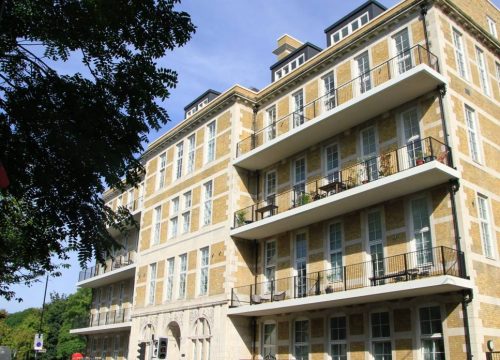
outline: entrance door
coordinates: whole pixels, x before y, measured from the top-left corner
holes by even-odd
[[[307,279],[306,275],[307,253],[307,244],[306,235],[303,233],[296,235],[295,242],[295,269],[296,273],[295,282],[295,297],[303,297],[307,295]]]
[[[384,262],[383,239],[382,228],[381,211],[374,211],[367,214],[368,234],[368,241],[369,251],[371,259],[372,271],[372,275],[376,277],[383,275],[385,270]]]

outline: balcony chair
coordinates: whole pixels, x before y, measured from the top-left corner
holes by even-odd
[[[281,301],[285,299],[286,295],[286,290],[281,292],[280,292],[273,295],[273,301]]]

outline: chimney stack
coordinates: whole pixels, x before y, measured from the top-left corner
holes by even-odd
[[[278,61],[285,57],[299,47],[304,44],[298,40],[287,34],[285,34],[282,36],[277,40],[278,46],[273,52],[273,54],[277,55],[277,59]]]

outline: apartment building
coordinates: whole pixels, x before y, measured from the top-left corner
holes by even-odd
[[[405,0],[388,9],[376,1],[368,1],[325,29],[325,48],[284,35],[278,39],[276,63],[271,66],[271,83],[260,91],[236,85],[221,94],[210,89],[185,107],[185,119],[150,145],[142,157],[146,170],[143,188],[123,193],[109,190],[104,197],[114,209],[125,204],[124,199],[141,199],[141,205],[133,210],[140,222],[139,231],[117,237],[134,252],[133,262],[112,266],[121,256],[111,256],[108,264],[83,273],[78,285],[95,288],[90,323],[72,331],[89,337],[88,355],[96,359],[137,359],[142,348],[144,359],[156,358],[155,341],[167,337],[167,359],[335,359],[482,359],[500,347],[500,244],[499,161],[500,45],[497,32],[500,10],[488,0]]]

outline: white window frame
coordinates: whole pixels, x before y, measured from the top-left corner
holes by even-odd
[[[148,305],[154,305],[155,301],[156,289],[157,267],[157,263],[153,263],[149,265],[149,272],[148,293]]]
[[[179,217],[180,200],[178,196],[171,200],[170,224],[169,229],[169,238],[174,238],[178,235]]]
[[[329,336],[328,352],[331,360],[342,360],[347,359],[348,354],[347,345],[348,324],[347,317],[343,315],[338,314],[338,315],[331,316],[328,320]],[[335,336],[334,335],[332,330],[334,329],[333,324],[334,319],[343,319],[345,322],[345,328],[337,327],[339,333],[344,329],[345,333],[343,337],[341,335]],[[343,348],[345,355],[337,356],[332,355],[332,347],[334,346],[344,347]]]
[[[157,177],[158,175],[156,190],[159,190],[165,187],[166,173],[167,155],[165,151],[164,153],[160,154],[158,162],[158,172]]]
[[[339,144],[335,142],[328,145],[324,147],[324,172],[326,180],[326,183],[330,183],[334,181],[340,181],[340,162],[341,164],[340,148]],[[330,149],[334,149],[336,148],[337,158],[337,164],[335,167],[329,168],[329,153]],[[336,152],[332,150],[332,155]]]
[[[339,282],[343,280],[343,269],[344,263],[343,259],[344,249],[343,251],[344,244],[344,240],[343,225],[341,221],[334,221],[328,224],[327,234],[328,238],[327,240],[328,252],[328,260],[330,267],[331,271],[328,272],[327,279],[329,283]],[[339,240],[341,246],[333,246],[332,239],[333,234],[338,235],[336,234],[340,233],[340,239],[334,239],[335,244]],[[332,262],[332,256],[340,256],[340,263],[337,262],[337,267]]]
[[[333,70],[327,73],[321,77],[321,85],[322,93],[324,98],[321,102],[322,108],[323,106],[323,111],[329,111],[336,107],[337,102],[335,90],[335,75]]]
[[[154,220],[152,238],[152,245],[156,245],[160,243],[161,229],[162,208],[161,204],[160,206],[155,207],[153,211]]]
[[[310,346],[310,323],[309,319],[300,318],[293,321],[293,353],[294,359],[301,360],[306,360],[309,358],[297,357],[297,347],[307,347],[307,354],[309,355],[311,351]],[[306,341],[297,341],[297,323],[300,323],[307,323],[306,336]],[[301,333],[305,333],[302,330]]]
[[[191,218],[192,196],[192,191],[188,191],[183,194],[183,200],[182,221],[182,233],[185,234],[189,232],[190,230],[191,222]]]
[[[497,84],[500,89],[500,63],[496,61],[495,60],[496,76]]]
[[[288,74],[298,68],[305,63],[305,54],[301,54],[291,61],[275,71],[275,81],[280,79]]]
[[[424,195],[421,195],[410,198],[408,202],[409,212],[408,210],[410,227],[409,225],[411,244],[411,248],[413,252],[416,252],[416,265],[421,266],[432,265],[433,258],[433,254],[432,250],[434,246],[435,242],[432,226],[433,226],[432,211],[429,204],[429,199]],[[430,244],[428,246],[423,245],[423,249],[418,249],[418,246],[416,236],[417,232],[416,225],[414,219],[414,211],[413,204],[418,201],[423,201],[425,206],[425,210],[427,214],[428,218],[428,226],[423,228],[418,231],[418,234],[422,234],[425,229],[429,233]]]
[[[271,170],[265,173],[264,182],[264,198],[267,204],[270,205],[270,204],[275,202],[276,201],[275,197],[277,193],[277,174],[276,170]]]
[[[264,243],[264,254],[263,258],[264,262],[264,273],[265,281],[264,286],[263,293],[270,293],[273,291],[274,281],[276,277],[277,261],[277,244],[276,240],[272,239],[268,240]],[[272,250],[275,254],[268,254]],[[272,274],[272,276],[269,275]]]
[[[305,98],[303,89],[300,89],[291,94],[291,99],[290,104],[292,108],[291,113],[292,113],[291,122],[291,128],[297,128],[301,126],[306,122],[305,115]],[[300,98],[300,104],[296,103],[298,98]]]
[[[488,27],[490,34],[496,39],[498,39],[497,29],[496,26],[496,22],[491,18],[492,17],[486,16]]]
[[[208,294],[209,282],[209,265],[210,260],[209,255],[209,246],[205,246],[199,250],[199,283],[198,292],[199,296],[204,296]]]
[[[355,57],[353,59],[354,68],[355,80],[352,85],[356,88],[353,91],[356,97],[367,92],[373,88],[373,84],[371,70],[371,65],[370,52],[366,50],[360,53]],[[360,68],[363,67],[362,71]]]
[[[187,160],[186,173],[187,174],[194,172],[195,164],[196,141],[196,136],[194,133],[187,138],[188,148]]]
[[[203,209],[202,226],[206,226],[211,224],[212,222],[212,210],[213,202],[212,197],[213,199],[213,181],[211,180],[203,184]]]
[[[206,133],[205,137],[206,141],[205,156],[205,164],[209,163],[215,160],[216,150],[216,120],[212,121],[206,125],[205,131]]]
[[[444,354],[446,353],[445,350],[444,343],[442,315],[440,306],[436,305],[432,306],[426,305],[428,306],[422,306],[418,308],[418,324],[420,336],[420,350],[422,358],[425,358],[425,350],[423,345],[424,341],[441,341]],[[439,319],[441,330],[441,332],[434,332],[431,334],[423,334],[423,327],[422,310],[427,309],[429,312],[431,308],[435,308],[439,309],[440,318]],[[432,320],[439,320],[437,319],[432,319],[431,317],[430,321],[432,324]]]
[[[186,295],[187,285],[187,253],[186,253],[179,255],[179,286],[178,299],[185,299]]]
[[[491,218],[492,220],[489,198],[482,194],[477,193],[477,205],[478,217],[480,224],[480,228],[481,240],[485,257],[491,259],[495,259],[496,250],[494,238],[494,233],[492,230]]]
[[[295,204],[293,197],[291,200],[293,205],[300,205],[301,200],[300,199],[301,194],[305,193],[306,189],[307,175],[307,161],[305,157],[300,157],[293,161],[292,169],[293,185],[293,191],[295,195]],[[304,179],[298,179],[296,175],[297,168],[297,164],[303,160],[304,166]],[[301,189],[297,189],[298,186]]]
[[[474,162],[481,164],[482,162],[482,158],[480,142],[478,125],[476,112],[474,108],[470,107],[469,105],[465,105],[464,108],[466,125],[467,129],[469,150],[471,158]]]
[[[265,112],[266,125],[266,129],[265,140],[269,141],[273,140],[276,136],[276,128],[277,112],[276,105],[271,105],[273,106],[268,107]]]
[[[375,353],[374,349],[376,344],[389,343],[391,348],[391,357],[393,360],[394,347],[392,343],[391,337],[392,333],[391,324],[391,316],[389,311],[374,311],[369,314],[370,318],[369,317],[370,331],[370,352],[372,359],[375,359]],[[374,324],[373,319],[373,315],[377,314],[381,314],[383,313],[387,314],[388,322],[387,324],[389,332],[389,336],[374,336],[374,326],[377,325],[380,327],[386,325],[381,323],[377,324]]]
[[[174,180],[176,180],[182,177],[183,167],[184,147],[184,142],[182,141],[177,144],[176,145],[176,163],[175,161],[176,166],[174,174]]]
[[[175,266],[175,257],[172,257],[167,259],[166,273],[165,290],[165,301],[172,301],[174,298],[174,282],[175,276],[174,278]]]
[[[113,350],[113,354],[112,356],[113,360],[117,360],[119,355],[120,341],[120,335],[115,335],[114,339]]]
[[[386,256],[385,239],[386,236],[385,233],[384,214],[381,208],[377,208],[371,210],[366,213],[366,239],[367,253],[369,257],[370,263],[370,272],[372,276],[379,276],[384,274],[385,270],[385,254]],[[381,259],[379,258],[373,258],[372,250],[372,246],[376,247],[380,246],[382,249]],[[378,216],[379,223],[374,227],[370,217],[374,215]],[[380,230],[375,228],[380,225]],[[374,267],[375,263],[377,266],[376,270]],[[377,234],[378,231],[381,234]]]
[[[476,53],[476,59],[479,72],[479,76],[481,88],[484,94],[488,96],[490,96],[491,95],[489,83],[489,77],[488,72],[487,65],[485,60],[484,51],[477,46],[475,47]]]
[[[469,80],[469,72],[467,68],[467,59],[463,36],[461,32],[455,28],[452,29],[453,37],[453,42],[455,50],[455,54],[457,69],[459,76],[466,80]]]
[[[266,356],[269,355],[276,357],[277,353],[277,324],[275,321],[267,320],[262,325],[262,340],[261,338],[262,345],[262,357],[264,360]],[[269,337],[269,342],[266,343],[266,327],[270,326],[274,327]]]

